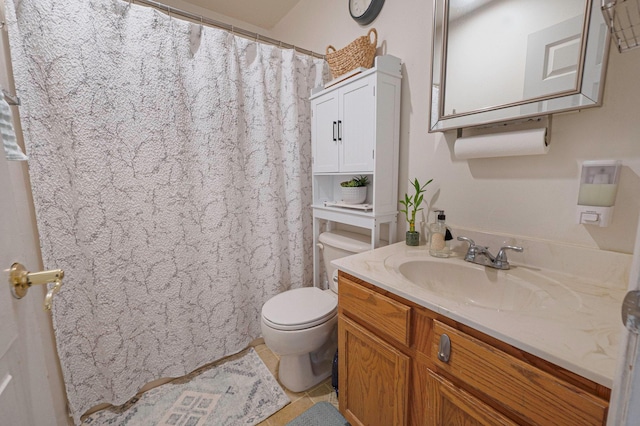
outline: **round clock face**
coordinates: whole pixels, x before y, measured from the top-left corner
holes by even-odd
[[[354,17],[359,17],[363,15],[367,10],[372,2],[372,0],[350,0],[349,3],[351,15]]]
[[[352,18],[361,25],[366,25],[372,22],[377,17],[381,10],[384,0],[349,0],[349,8]]]

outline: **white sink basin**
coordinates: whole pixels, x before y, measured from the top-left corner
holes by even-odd
[[[469,263],[460,259],[438,260],[429,258],[404,262],[397,266],[399,273],[412,283],[434,293],[436,295],[459,303],[488,309],[506,311],[523,311],[531,309],[541,310],[559,308],[576,309],[580,307],[581,301],[578,295],[551,277],[537,270],[520,267],[514,267],[509,270],[503,271]]]

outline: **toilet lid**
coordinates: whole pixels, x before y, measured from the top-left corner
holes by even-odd
[[[307,287],[286,291],[275,296],[269,300],[263,305],[262,312],[262,317],[271,327],[282,330],[296,330],[308,328],[320,324],[324,322],[337,313],[337,297],[315,287]]]

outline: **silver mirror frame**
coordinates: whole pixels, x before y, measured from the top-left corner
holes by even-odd
[[[579,66],[578,85],[577,90],[561,92],[551,95],[509,104],[489,107],[467,113],[444,116],[443,96],[444,92],[434,82],[441,82],[446,91],[446,81],[445,83],[447,18],[450,0],[434,0],[433,17],[433,34],[431,54],[431,63],[432,71],[430,99],[429,132],[436,132],[495,124],[549,115],[555,113],[577,110],[601,105],[609,53],[610,33],[600,9],[601,0],[591,0],[586,9],[583,36],[586,40],[582,47],[581,60]]]

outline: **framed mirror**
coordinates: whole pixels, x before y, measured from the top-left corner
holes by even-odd
[[[516,120],[600,105],[601,101],[609,49],[610,34],[599,7],[599,0],[434,0],[434,28],[432,52],[432,78],[430,132],[435,132]]]

